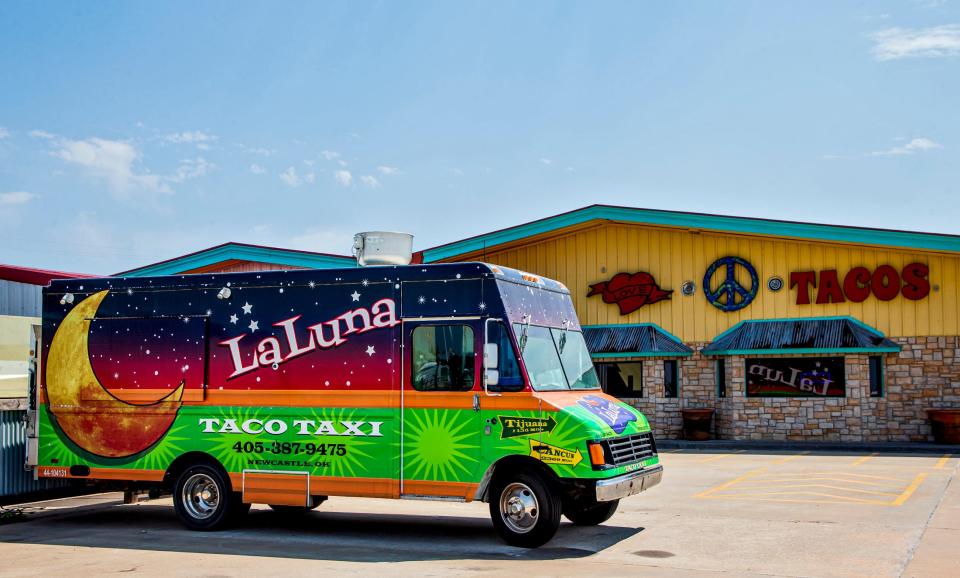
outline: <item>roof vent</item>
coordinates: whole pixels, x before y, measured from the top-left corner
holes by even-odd
[[[354,238],[353,253],[357,260],[358,265],[362,266],[381,265],[408,265],[412,260],[412,247],[413,235],[407,233],[374,231],[359,233]]]

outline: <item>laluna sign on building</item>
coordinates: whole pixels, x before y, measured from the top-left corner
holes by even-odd
[[[932,438],[926,409],[960,407],[960,236],[833,226],[597,205],[422,251],[423,262],[484,260],[557,279],[569,287],[604,389],[645,411],[661,436],[680,436],[682,408],[713,408],[715,435],[740,439],[806,439],[860,441],[924,441]]]

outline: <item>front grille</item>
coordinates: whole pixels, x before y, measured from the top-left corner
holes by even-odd
[[[656,452],[656,448],[652,432],[646,432],[613,439],[607,441],[608,457],[610,458],[609,465],[618,466],[644,460],[653,456]]]

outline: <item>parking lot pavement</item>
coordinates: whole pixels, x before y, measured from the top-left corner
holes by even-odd
[[[332,498],[317,511],[290,521],[256,505],[240,528],[210,534],[187,532],[177,524],[169,499],[123,506],[118,493],[31,505],[26,521],[0,526],[0,558],[4,577],[65,574],[84,576],[118,572],[183,576],[348,574],[433,575],[494,575],[717,576],[951,576],[960,560],[960,481],[956,480],[960,455],[896,455],[876,453],[762,452],[739,450],[709,453],[670,450],[662,455],[665,467],[664,483],[646,493],[623,501],[617,514],[604,525],[584,529],[564,523],[555,539],[537,551],[506,547],[495,535],[484,504]]]

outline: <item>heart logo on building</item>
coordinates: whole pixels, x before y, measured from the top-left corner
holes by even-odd
[[[604,302],[610,304],[617,304],[622,315],[626,315],[646,305],[669,299],[674,290],[664,290],[660,288],[652,275],[645,272],[631,273],[618,273],[608,281],[590,285],[588,296],[601,295]]]

